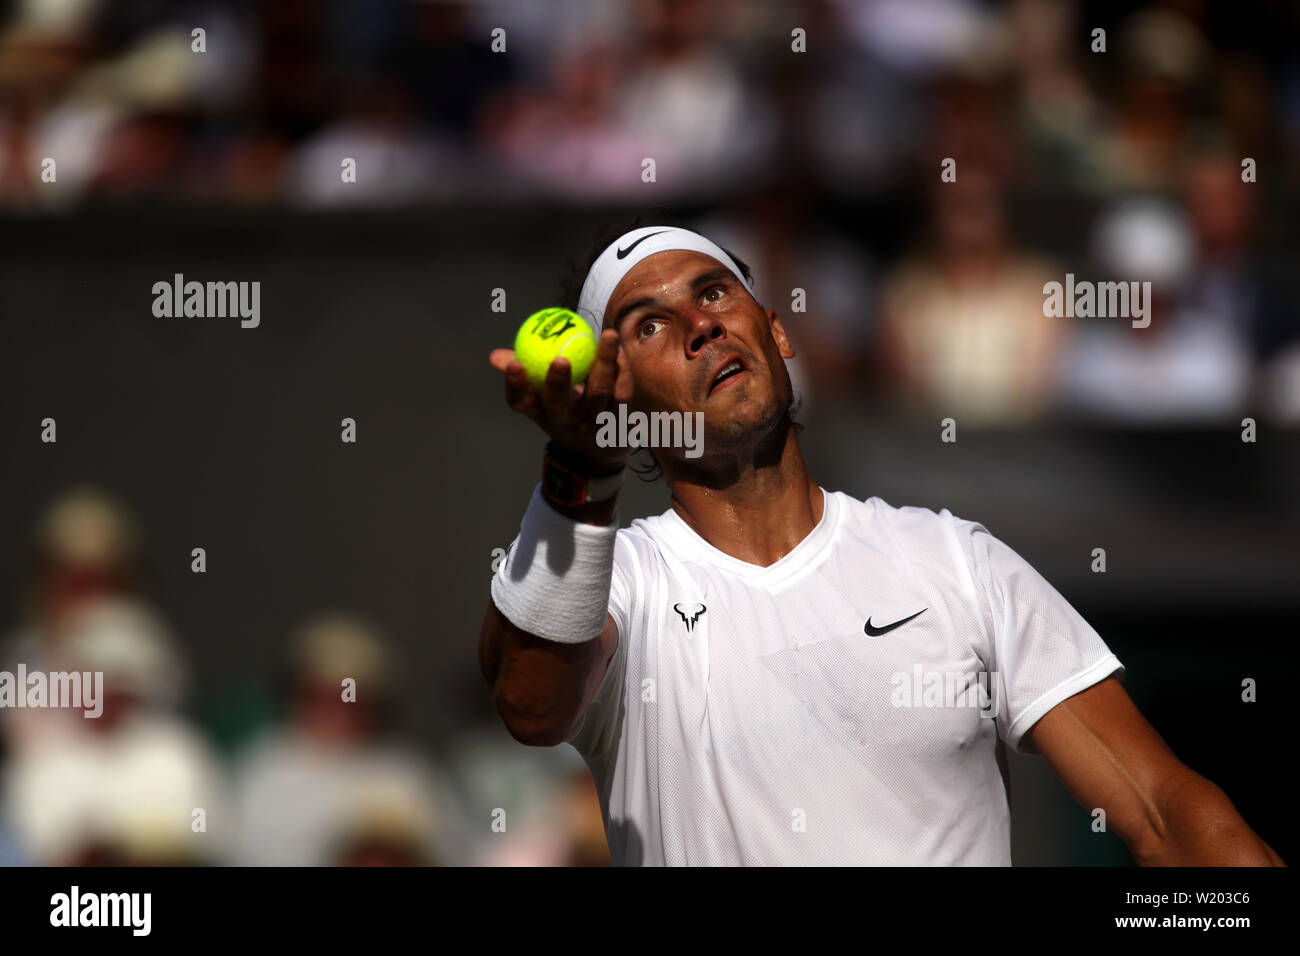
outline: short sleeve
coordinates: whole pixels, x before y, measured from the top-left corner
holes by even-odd
[[[616,647],[595,695],[589,704],[578,726],[567,740],[589,763],[607,755],[615,744],[625,702],[625,682],[627,666],[627,647],[631,638],[629,624],[633,617],[632,606],[635,594],[632,583],[635,578],[636,555],[625,534],[619,533],[615,543],[615,559],[611,581],[608,612],[614,621],[618,632]]]
[[[999,736],[1018,752],[1033,752],[1020,746],[1025,733],[1058,703],[1114,674],[1123,679],[1123,665],[1084,618],[1024,558],[977,523],[958,520],[984,611],[990,626],[992,685],[997,688],[996,721]]]

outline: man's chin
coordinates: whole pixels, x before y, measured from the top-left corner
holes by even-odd
[[[713,407],[706,407],[703,432],[706,454],[710,444],[723,448],[733,448],[756,444],[777,427],[786,416],[788,409],[773,397],[762,403],[746,396],[736,396],[742,399],[738,402],[710,403]]]

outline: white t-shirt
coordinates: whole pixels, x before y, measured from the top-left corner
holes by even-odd
[[[997,750],[1004,742],[1019,750],[1022,737],[1052,706],[1124,668],[1090,625],[1025,561],[980,525],[939,512],[825,491],[823,516],[811,533],[778,562],[766,568],[740,561],[705,543],[672,509],[618,531],[609,608],[619,631],[618,646],[592,703],[569,741],[584,756],[596,780],[613,860],[622,865],[1010,865],[1009,808]]]

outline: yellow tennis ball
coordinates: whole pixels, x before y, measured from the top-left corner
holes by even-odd
[[[535,313],[524,322],[517,333],[514,349],[517,358],[525,368],[531,385],[536,390],[541,390],[549,366],[554,359],[562,357],[569,361],[572,369],[571,380],[575,385],[585,381],[591,369],[596,353],[596,338],[590,325],[575,312],[562,308],[548,308]]]

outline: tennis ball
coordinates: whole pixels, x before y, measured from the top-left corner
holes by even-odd
[[[514,349],[517,358],[524,367],[533,389],[541,391],[549,365],[555,358],[564,357],[571,365],[571,381],[575,385],[585,381],[591,369],[596,353],[596,339],[590,325],[575,312],[562,308],[548,308],[534,313],[521,326],[516,337]]]

